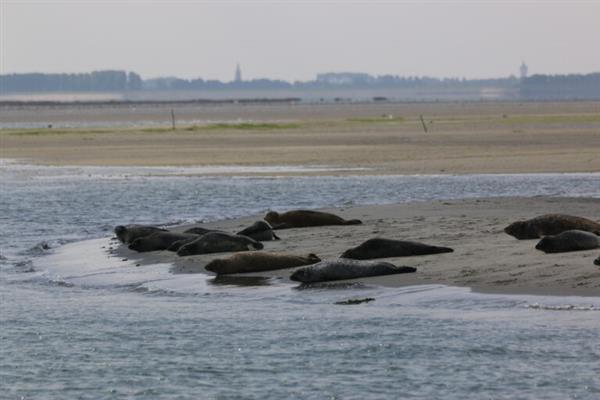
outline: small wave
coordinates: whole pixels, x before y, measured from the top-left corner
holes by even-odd
[[[600,311],[600,306],[590,305],[575,305],[571,304],[553,305],[548,305],[536,303],[528,304],[525,308],[537,310],[562,311]]]

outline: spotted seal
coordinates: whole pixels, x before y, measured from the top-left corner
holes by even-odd
[[[259,242],[246,236],[238,235],[233,235],[222,232],[210,232],[201,236],[200,236],[195,240],[180,247],[177,253],[180,256],[214,253],[253,250],[261,250],[264,246]]]
[[[537,243],[536,248],[546,253],[557,253],[575,251],[588,250],[600,248],[600,237],[590,232],[578,230],[568,230],[556,235],[550,235],[543,238]]]
[[[114,232],[116,236],[121,242],[125,244],[129,244],[138,238],[145,237],[157,232],[166,232],[167,230],[153,226],[145,225],[131,224],[129,225],[119,225],[114,228]]]
[[[273,228],[268,222],[264,221],[256,221],[255,223],[248,227],[237,233],[237,235],[243,235],[251,238],[258,241],[263,241],[280,240],[280,238],[273,232]]]
[[[291,280],[306,283],[340,280],[375,276],[416,272],[416,268],[404,266],[396,266],[388,262],[374,261],[363,261],[340,258],[321,261],[315,264],[297,269],[290,277]]]
[[[591,232],[600,235],[600,223],[595,222],[585,218],[563,214],[546,214],[531,219],[512,223],[504,229],[506,233],[520,240],[529,239],[534,239],[549,235],[556,235],[568,230],[578,230]]]
[[[229,274],[268,271],[272,270],[296,267],[313,264],[319,262],[320,258],[314,254],[310,254],[303,256],[258,251],[252,252],[235,254],[226,259],[216,259],[207,264],[205,269],[218,274]]]
[[[374,238],[366,241],[356,247],[347,250],[340,256],[344,258],[362,260],[391,257],[402,257],[453,252],[453,248],[434,246],[416,242],[396,240],[380,238]]]
[[[129,249],[141,252],[145,252],[162,250],[166,250],[175,242],[183,240],[193,240],[199,237],[199,235],[179,233],[165,231],[163,232],[156,232],[144,237],[140,237],[136,239],[129,244]]]
[[[280,229],[309,227],[335,225],[355,225],[362,224],[362,221],[356,219],[350,220],[346,220],[336,215],[329,213],[311,210],[295,210],[281,213],[273,211],[268,212],[264,218],[275,229]]]

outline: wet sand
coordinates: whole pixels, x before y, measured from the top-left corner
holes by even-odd
[[[5,122],[27,120],[78,123],[96,118],[109,124],[120,123],[133,127],[25,129],[0,129],[0,157],[47,165],[157,166],[235,165],[240,166],[288,165],[301,166],[327,165],[339,168],[366,168],[364,172],[345,172],[355,174],[441,174],[498,173],[600,172],[600,102],[567,102],[562,103],[479,103],[260,105],[189,106],[176,112],[179,119],[176,131],[170,129],[165,106],[139,110],[123,108],[93,110],[86,109],[1,109],[0,115]],[[155,120],[165,122],[155,127],[135,127],[138,122]],[[425,133],[421,120],[422,114],[427,128]],[[223,122],[234,124],[224,127]]]
[[[470,287],[474,290],[485,292],[554,295],[600,296],[600,268],[593,263],[600,250],[595,250],[556,254],[546,254],[535,249],[536,240],[520,241],[504,233],[503,228],[513,221],[547,213],[569,213],[600,220],[600,199],[577,198],[494,198],[490,199],[459,200],[358,207],[330,210],[348,219],[360,218],[364,225],[320,227],[282,230],[277,231],[280,241],[265,242],[265,251],[298,254],[314,253],[324,259],[337,257],[345,250],[373,237],[380,237],[415,241],[454,248],[454,253],[383,259],[395,264],[416,267],[416,273],[367,278],[342,282],[359,282],[369,285],[399,286],[433,284]],[[184,257],[168,252],[135,253],[120,245],[114,255],[144,265],[162,263],[170,263],[172,273],[208,273],[203,267],[212,259],[228,257],[228,253]],[[263,216],[255,216],[212,223],[203,225],[235,233]],[[278,271],[233,275],[271,277],[274,283],[294,283],[288,280],[293,268]]]

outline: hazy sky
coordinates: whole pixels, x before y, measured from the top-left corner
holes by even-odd
[[[516,75],[521,60],[525,60],[532,73],[584,73],[600,71],[600,0],[583,2],[501,1],[363,1],[229,1],[52,1],[0,0],[0,73],[31,72],[82,72],[101,69],[120,69],[137,71],[145,78],[172,75],[179,77],[232,80],[236,62],[240,61],[244,79],[266,77],[293,80],[312,80],[317,72],[352,71],[384,74],[476,78]]]

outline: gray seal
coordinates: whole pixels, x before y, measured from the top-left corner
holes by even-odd
[[[138,238],[145,237],[157,232],[165,232],[167,230],[153,226],[133,224],[129,225],[119,225],[114,228],[114,232],[117,237],[122,243],[129,244]]]
[[[199,237],[197,235],[171,232],[167,231],[156,232],[148,236],[137,238],[129,245],[129,249],[141,252],[145,252],[162,250],[166,250],[175,242],[183,240],[193,240]]]
[[[346,250],[340,257],[345,258],[363,260],[380,258],[395,257],[402,257],[453,252],[453,248],[434,246],[416,242],[378,238],[374,238],[366,241],[356,247]]]
[[[263,221],[257,221],[257,222],[237,233],[237,235],[243,235],[251,238],[258,241],[262,241],[281,240],[273,231],[273,227],[267,222]]]
[[[590,232],[600,236],[600,223],[595,222],[585,218],[563,214],[546,214],[531,219],[512,223],[504,229],[506,233],[520,240],[529,239],[535,239],[550,235],[556,235],[568,230],[578,230]]]
[[[416,272],[416,268],[404,266],[399,267],[387,262],[377,261],[364,261],[339,258],[340,259],[325,260],[309,266],[297,269],[290,277],[291,280],[306,283],[340,280],[395,274]]]
[[[218,274],[230,274],[239,273],[258,272],[289,268],[313,264],[319,262],[320,258],[314,254],[309,254],[305,256],[292,255],[279,253],[271,253],[260,251],[255,252],[237,253],[226,259],[216,259],[207,264],[205,269]]]
[[[199,227],[194,227],[184,231],[184,233],[189,233],[198,235],[202,235],[211,232],[215,232],[216,230]]]
[[[177,253],[180,256],[227,252],[254,250],[261,250],[264,246],[259,242],[246,236],[238,235],[233,235],[222,232],[210,232],[199,237],[195,240],[180,247]]]
[[[336,225],[357,225],[363,223],[359,220],[355,219],[351,220],[346,220],[336,215],[329,213],[311,210],[295,210],[281,213],[273,211],[268,212],[264,218],[275,229],[280,229]]]
[[[536,246],[536,249],[540,250],[546,253],[555,253],[588,250],[600,248],[600,237],[590,232],[578,230],[569,230],[556,235],[547,236],[541,239]]]

